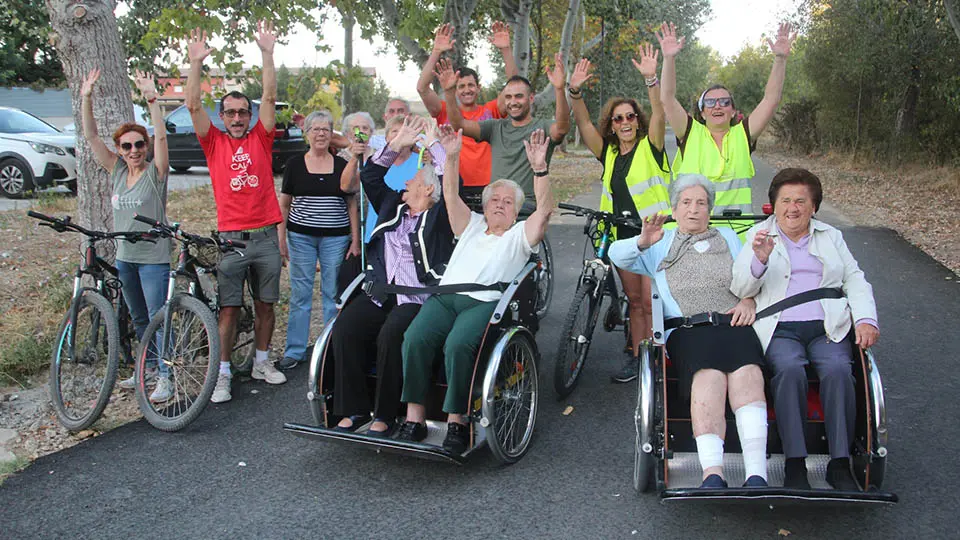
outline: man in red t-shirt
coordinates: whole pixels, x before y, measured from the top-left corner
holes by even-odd
[[[436,32],[432,53],[425,63],[417,86],[418,92],[429,113],[436,119],[438,124],[448,124],[446,104],[431,87],[435,67],[442,54],[454,48],[453,27],[449,24],[444,24]],[[505,106],[502,97],[485,103],[477,103],[481,90],[477,73],[472,69],[464,67],[459,70],[460,75],[456,88],[456,95],[462,116],[475,121],[504,118],[505,114]],[[483,187],[490,183],[491,167],[491,149],[489,143],[476,141],[465,137],[462,144],[460,174],[463,180],[463,193],[469,197],[472,194],[478,198]],[[511,51],[509,28],[504,22],[496,21],[491,28],[490,43],[502,53],[508,79],[519,72]]]
[[[225,254],[218,268],[217,276],[220,307],[219,328],[221,347],[220,372],[211,401],[217,404],[231,399],[231,355],[236,339],[236,325],[242,304],[245,278],[251,276],[255,309],[255,359],[251,376],[271,384],[282,384],[287,378],[275,368],[268,355],[274,327],[274,304],[279,300],[279,278],[282,264],[278,238],[285,230],[275,190],[272,169],[272,149],[276,119],[276,73],[273,57],[276,36],[271,22],[261,22],[258,26],[257,44],[262,52],[263,93],[259,110],[259,119],[251,131],[252,103],[241,92],[230,92],[221,99],[219,116],[224,123],[226,133],[213,126],[201,100],[202,62],[213,51],[206,46],[207,34],[195,29],[188,46],[190,65],[186,90],[186,104],[207,161],[217,209],[218,228],[223,238],[240,241],[246,246],[242,250]]]

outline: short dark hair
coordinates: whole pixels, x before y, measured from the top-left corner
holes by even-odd
[[[478,86],[480,83],[478,73],[474,70],[468,67],[461,67],[459,70],[459,77],[462,78],[466,77],[471,76],[475,79],[475,82]]]
[[[520,75],[514,75],[508,79],[504,85],[504,88],[511,83],[515,82],[519,82],[524,84],[532,94],[533,88],[531,82],[526,78]]]
[[[219,109],[221,113],[224,109],[224,105],[225,99],[229,98],[240,99],[245,99],[247,102],[247,107],[252,113],[252,103],[249,97],[241,92],[237,91],[231,91],[223,96],[220,101],[220,105]]]
[[[781,187],[785,185],[802,185],[807,187],[810,192],[815,207],[815,211],[818,211],[823,198],[822,185],[820,179],[813,173],[806,169],[800,168],[786,168],[778,172],[774,177],[769,188],[768,195],[770,203],[775,206],[778,195]]]

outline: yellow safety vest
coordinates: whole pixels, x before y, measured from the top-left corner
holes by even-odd
[[[647,137],[643,137],[637,144],[625,181],[638,214],[641,218],[658,213],[670,214],[670,206],[666,183],[670,176],[669,167],[662,164],[655,159]],[[600,211],[612,213],[614,209],[611,184],[615,160],[619,154],[619,146],[615,144],[608,144],[604,158],[604,167],[602,179],[602,192],[600,202]],[[616,227],[612,227],[612,235],[617,238]]]
[[[717,215],[728,209],[739,209],[744,214],[752,214],[752,204],[751,181],[755,174],[747,134],[742,122],[733,125],[724,136],[722,142],[722,150],[718,148],[707,127],[696,121],[691,121],[687,139],[682,152],[678,151],[672,166],[675,175],[690,173],[702,174],[713,182],[716,192],[716,198],[713,213]]]

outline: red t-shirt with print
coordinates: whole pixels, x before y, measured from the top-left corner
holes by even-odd
[[[238,139],[231,137],[212,125],[205,137],[198,137],[208,165],[217,209],[218,230],[223,231],[237,231],[253,229],[280,223],[282,218],[275,189],[272,168],[272,147],[275,134],[267,132],[261,122],[257,121],[254,127],[243,137]]]
[[[460,175],[463,179],[464,186],[485,186],[490,183],[492,151],[489,143],[476,141],[469,137],[463,137],[460,159]],[[492,100],[470,111],[459,108],[463,118],[479,122],[485,120],[502,118],[496,100]],[[447,104],[443,100],[440,113],[435,117],[439,125],[449,123],[447,112]]]

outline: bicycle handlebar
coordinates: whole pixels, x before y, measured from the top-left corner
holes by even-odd
[[[78,232],[94,240],[103,240],[120,238],[134,243],[140,241],[156,242],[156,235],[149,231],[124,231],[112,232],[96,231],[85,228],[73,222],[70,215],[62,218],[57,218],[29,210],[27,216],[43,221],[40,225],[49,227],[60,233],[68,231]]]
[[[150,225],[156,233],[161,236],[170,237],[182,242],[190,244],[205,245],[215,245],[223,252],[238,249],[242,249],[246,247],[245,243],[227,239],[222,239],[215,233],[209,237],[192,234],[185,231],[181,230],[178,223],[171,225],[166,224],[146,216],[135,214],[133,218],[137,221]]]
[[[575,212],[578,216],[588,216],[594,219],[599,219],[604,218],[618,225],[625,224],[639,228],[642,224],[642,219],[630,217],[621,217],[605,212],[598,211],[588,208],[566,203],[559,203],[558,206],[561,209]],[[771,216],[768,215],[741,214],[732,212],[728,212],[723,214],[710,216],[710,221],[737,221],[742,220],[763,221]],[[675,222],[674,216],[669,216],[666,221],[668,223]]]

